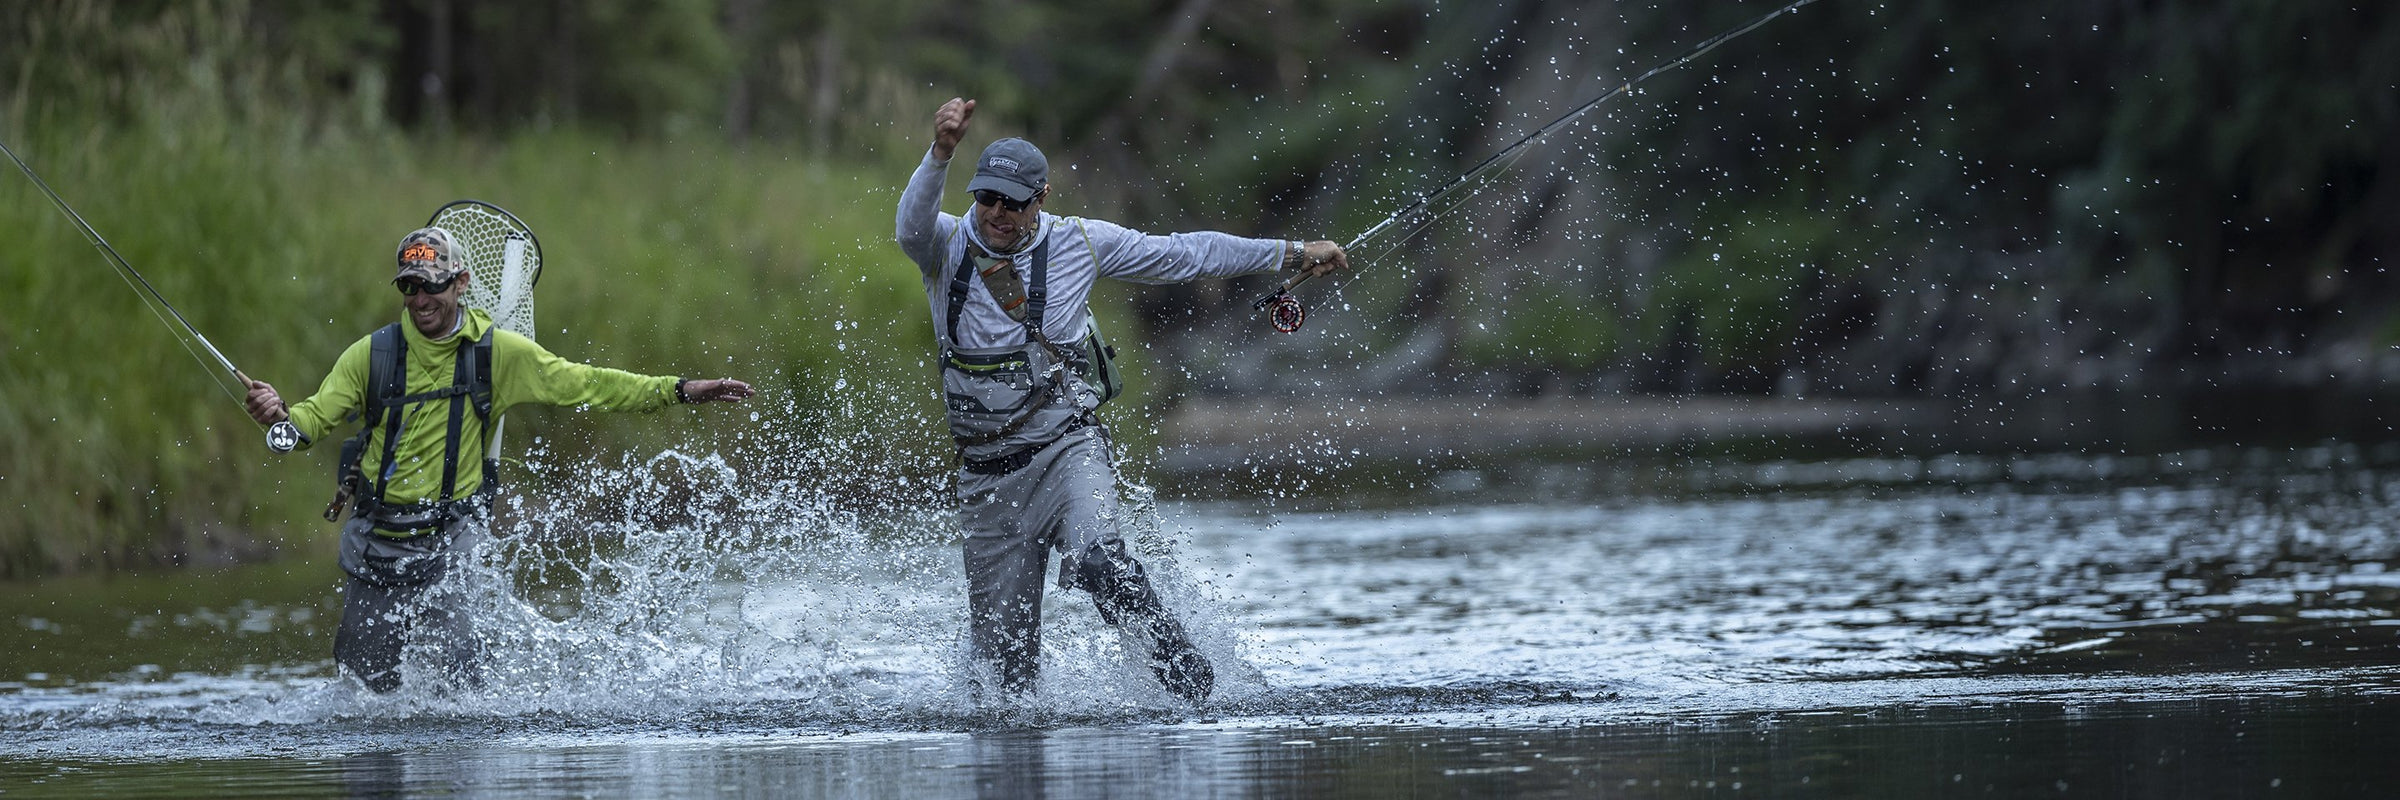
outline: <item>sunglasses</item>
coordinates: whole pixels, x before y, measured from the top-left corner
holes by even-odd
[[[398,290],[405,296],[413,296],[420,293],[429,294],[439,294],[449,291],[458,280],[461,275],[454,275],[449,278],[438,282],[425,281],[417,278],[401,278],[396,280]]]
[[[1000,192],[989,190],[981,190],[973,193],[973,199],[978,205],[987,206],[997,205],[1010,213],[1022,212],[1032,203],[1039,200],[1046,195],[1046,190],[1036,193],[1027,199],[1020,201],[1010,199]]]

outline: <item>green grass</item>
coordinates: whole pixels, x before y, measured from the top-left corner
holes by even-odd
[[[940,458],[927,315],[914,271],[890,240],[892,208],[914,158],[828,164],[768,147],[649,142],[560,134],[443,142],[202,119],[191,125],[51,126],[12,136],[10,144],[233,362],[296,400],[311,393],[344,346],[399,315],[389,280],[394,244],[445,201],[470,196],[507,206],[542,238],[546,270],[537,295],[538,340],[564,357],[646,373],[744,377],[767,392],[747,406],[670,409],[657,417],[536,409],[510,415],[509,442],[558,464],[667,447],[724,454],[751,469],[789,474],[915,469]],[[0,227],[14,234],[0,253],[0,351],[8,378],[0,387],[0,577],[330,551],[330,527],[317,516],[330,490],[330,445],[290,457],[270,455],[214,361],[197,360],[28,179],[0,175]],[[878,451],[833,464],[820,444],[857,441],[873,432]]]

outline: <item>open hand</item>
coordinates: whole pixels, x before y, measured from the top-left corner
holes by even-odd
[[[695,379],[684,381],[682,392],[687,402],[694,404],[708,402],[737,402],[755,395],[753,388],[745,382],[729,379]]]

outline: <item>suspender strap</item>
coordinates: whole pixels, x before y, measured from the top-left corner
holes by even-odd
[[[451,394],[448,414],[441,485],[437,500],[450,500],[455,493],[457,466],[460,440],[467,403],[466,391],[456,391]],[[454,368],[453,389],[471,386],[474,379],[474,360],[471,356],[471,347],[459,352]]]
[[[1033,340],[1047,343],[1046,332],[1043,327],[1047,300],[1046,281],[1049,258],[1049,237],[1044,237],[1032,253],[1032,270],[1027,286],[1028,309],[1025,322]]]
[[[442,486],[438,500],[451,500],[456,491],[457,464],[460,456],[462,427],[466,411],[472,407],[478,420],[488,431],[491,389],[489,374],[493,329],[488,329],[482,338],[459,351],[454,369],[454,382],[449,391],[451,405],[446,438]],[[487,483],[491,476],[486,474]]]
[[[365,499],[369,505],[380,505],[396,468],[396,451],[402,427],[407,343],[396,322],[377,331],[371,344],[369,388],[365,426],[370,429],[378,425],[383,427],[383,449],[372,493]]]
[[[948,338],[945,343],[951,347],[957,347],[959,323],[968,294],[970,277],[974,274],[974,262],[971,244],[962,249],[962,256],[949,287],[946,320]]]
[[[468,383],[469,396],[479,420],[488,427],[493,406],[493,385],[492,376],[493,342],[498,327],[489,327],[472,349],[476,379]],[[486,473],[486,483],[490,482],[492,475]]]

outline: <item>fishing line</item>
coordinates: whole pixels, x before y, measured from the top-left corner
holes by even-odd
[[[1389,254],[1432,223],[1464,204],[1473,194],[1433,210],[1434,204],[1473,182],[1479,192],[1492,182],[1485,179],[1511,167],[1531,145],[1609,100],[1630,92],[1635,86],[1656,75],[1683,66],[1720,45],[1748,33],[1778,17],[1813,3],[1817,0],[1795,0],[1775,10],[1704,40],[1691,48],[1563,114],[1487,158],[1436,189],[1420,196],[1353,239],[1343,250],[1354,252],[1414,215],[1413,222],[1401,229],[1399,238],[1365,262]],[[1275,328],[1286,333],[1297,331],[1306,314],[1305,308],[1290,291],[1313,277],[1303,271],[1282,282],[1273,292],[1257,299],[1252,308],[1267,312]]]
[[[250,380],[201,333],[136,269],[20,157],[4,143],[0,143],[0,153],[5,153],[20,169],[74,224],[90,243],[105,253],[110,264],[145,303],[145,307],[174,333],[180,325],[178,341],[205,370],[209,364],[189,344],[194,340],[229,374],[246,388]],[[299,437],[297,429],[285,420],[267,428],[268,446],[280,453],[295,448]],[[210,378],[227,396],[239,403],[245,402],[242,396],[237,395],[211,370]],[[158,313],[158,308],[164,308],[173,321]]]

